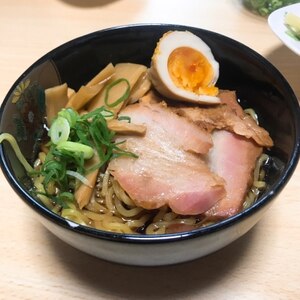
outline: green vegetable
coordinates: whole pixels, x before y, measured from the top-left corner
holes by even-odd
[[[44,177],[44,181],[45,191],[48,184],[52,181],[58,188],[60,193],[64,193],[75,189],[78,180],[85,184],[85,177],[88,173],[105,165],[111,158],[126,155],[124,156],[136,157],[133,153],[125,151],[119,147],[119,143],[114,142],[115,133],[109,130],[107,126],[107,118],[111,118],[115,115],[104,107],[100,107],[91,112],[80,116],[78,113],[70,108],[61,110],[49,129],[49,134],[51,138],[49,145],[49,151],[39,173]],[[86,169],[85,165],[85,161],[92,158],[96,151],[100,162]]]
[[[287,32],[286,33],[294,39],[298,41],[300,41],[300,17],[294,14],[289,12],[290,13],[286,13],[285,18],[285,24],[287,28]]]
[[[70,126],[74,126],[76,122],[79,117],[79,115],[76,111],[71,108],[63,108],[59,113],[58,111],[58,116],[59,116],[66,119],[69,123]]]
[[[114,107],[116,106],[128,98],[130,93],[130,85],[127,79],[123,78],[121,78],[114,81],[107,86],[105,92],[105,97],[104,101],[106,106],[110,107]],[[118,99],[111,103],[108,103],[109,95],[110,90],[115,86],[123,82],[124,82],[125,82],[127,86],[125,91],[123,95]]]
[[[58,204],[59,205],[64,208],[68,208],[68,202],[74,202],[74,194],[73,194],[69,192],[63,192],[58,195],[60,196],[54,196],[50,197],[54,203]]]
[[[262,16],[266,16],[273,12],[274,11],[282,7],[300,2],[299,0],[244,0],[244,3],[246,7]]]
[[[59,117],[55,119],[51,126],[50,131],[49,129],[48,135],[50,136],[52,144],[58,144],[62,142],[67,141],[70,133],[70,126],[68,121],[66,118],[62,117],[59,116]]]
[[[62,141],[57,144],[57,150],[62,151],[67,151],[72,153],[75,155],[80,155],[82,152],[84,160],[85,159],[91,159],[94,154],[93,148],[89,146],[82,144],[78,142],[66,141]]]
[[[124,120],[128,122],[129,123],[131,123],[131,118],[127,116],[122,116],[118,117],[118,120],[120,121]]]

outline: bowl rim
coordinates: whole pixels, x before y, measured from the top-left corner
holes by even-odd
[[[186,25],[163,23],[141,23],[116,26],[95,31],[72,39],[56,47],[37,60],[19,76],[7,93],[1,105],[0,112],[0,121],[2,118],[4,108],[11,94],[19,83],[35,68],[45,62],[51,59],[56,53],[100,37],[104,34],[114,31],[137,29],[138,30],[154,29],[163,27],[167,30],[185,30],[202,32],[222,39],[244,49],[251,55],[257,59],[270,70],[275,73],[290,93],[290,103],[295,122],[295,135],[297,139],[295,143],[291,157],[280,179],[275,182],[272,191],[262,197],[250,207],[231,217],[213,224],[190,231],[176,233],[148,235],[144,234],[127,234],[110,232],[87,227],[65,219],[49,210],[30,195],[18,182],[9,168],[4,152],[2,143],[0,146],[0,166],[9,184],[20,198],[36,212],[57,225],[74,232],[98,239],[102,239],[117,242],[151,244],[171,242],[195,238],[214,233],[237,223],[252,215],[274,199],[281,191],[290,179],[298,163],[300,154],[300,110],[298,100],[289,84],[277,68],[274,66],[265,58],[249,47],[231,38],[216,32],[201,28]]]

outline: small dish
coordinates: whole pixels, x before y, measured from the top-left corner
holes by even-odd
[[[290,49],[297,54],[300,55],[300,41],[297,41],[287,34],[287,28],[284,22],[284,18],[286,13],[290,12],[298,16],[300,16],[300,3],[296,4],[295,4],[284,7],[277,10],[270,14],[268,18],[268,23],[273,32],[277,35],[280,40]]]

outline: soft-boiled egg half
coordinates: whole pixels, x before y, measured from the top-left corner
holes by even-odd
[[[217,95],[219,91],[215,85],[219,76],[219,63],[215,60],[210,48],[202,39],[190,32],[186,31],[171,31],[164,34],[158,42],[152,58],[151,66],[149,74],[155,88],[163,95],[171,99],[185,101],[210,104],[216,104],[221,102]]]

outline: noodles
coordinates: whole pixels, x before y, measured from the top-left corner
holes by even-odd
[[[268,162],[270,158],[267,154],[262,154],[257,161],[254,171],[253,178],[253,184],[248,193],[243,204],[243,209],[249,208],[255,201],[260,193],[260,191],[264,189],[266,187],[265,178],[265,172],[263,168]]]
[[[121,215],[127,218],[132,217],[133,217],[139,214],[143,209],[139,207],[135,207],[130,209],[126,209],[123,205],[121,201],[116,197],[115,202],[116,211]]]
[[[11,145],[16,155],[20,162],[28,173],[31,173],[33,170],[29,163],[26,160],[24,156],[21,152],[16,140],[15,139],[13,136],[7,133],[2,133],[0,136],[0,143],[5,140],[9,142]]]
[[[67,219],[82,225],[101,230],[120,233],[137,234],[162,234],[196,229],[197,228],[207,226],[214,223],[201,216],[181,216],[173,212],[166,206],[156,210],[146,210],[136,206],[130,198],[120,186],[118,182],[107,171],[98,175],[96,188],[94,192],[94,195],[84,209],[79,209],[77,202],[68,203],[68,207],[64,208],[53,202],[47,197],[43,195],[44,189],[41,183],[41,178],[36,177],[34,184],[37,190],[41,193],[38,197],[44,205],[56,213]],[[264,178],[265,174],[263,168],[269,159],[269,155],[263,154],[258,160],[255,168],[253,184],[248,193],[243,204],[243,209],[250,207],[256,200],[260,192],[265,186]]]

